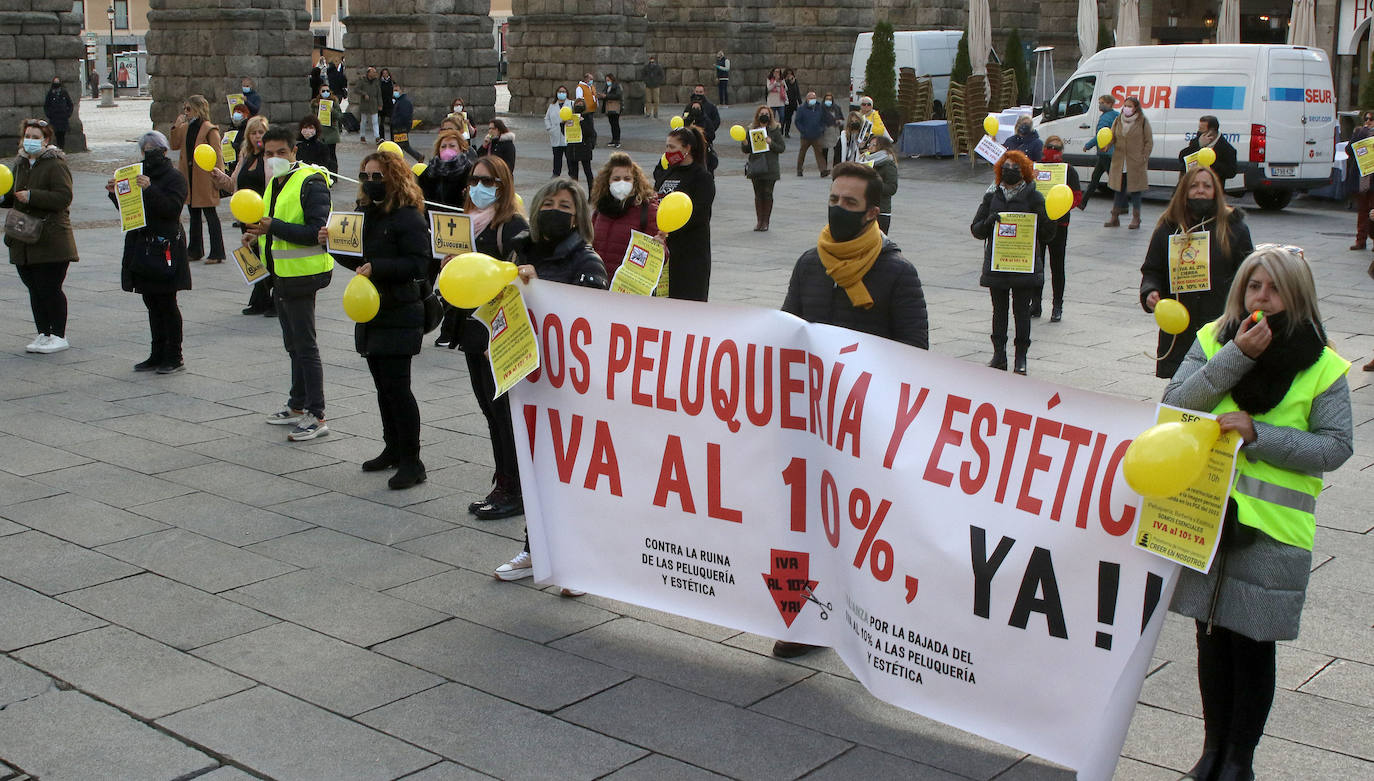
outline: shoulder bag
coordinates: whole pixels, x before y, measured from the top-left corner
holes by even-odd
[[[44,219],[20,212],[12,207],[7,214],[3,229],[6,236],[24,244],[33,244],[38,241],[44,226]]]

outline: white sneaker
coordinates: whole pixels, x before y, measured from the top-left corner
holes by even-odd
[[[46,334],[38,333],[34,340],[25,347],[26,352],[33,353],[38,353],[41,347],[46,344],[50,337]]]
[[[49,354],[64,351],[70,348],[69,342],[63,337],[53,335],[49,335],[46,342],[37,346],[36,352],[44,354]]]
[[[296,425],[306,413],[292,410],[288,407],[267,417],[265,422],[272,425]]]
[[[296,425],[288,435],[288,440],[295,442],[312,440],[318,437],[329,434],[329,429],[325,421],[318,418],[312,413],[306,412],[299,420]]]
[[[517,556],[507,563],[500,566],[494,572],[494,577],[503,581],[515,581],[530,577],[533,573],[532,561],[530,552],[522,550]]]

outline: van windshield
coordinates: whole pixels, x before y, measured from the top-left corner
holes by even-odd
[[[1096,76],[1085,76],[1073,80],[1064,87],[1054,101],[1045,107],[1044,117],[1046,121],[1075,116],[1087,113],[1089,108],[1092,104],[1096,80]]]

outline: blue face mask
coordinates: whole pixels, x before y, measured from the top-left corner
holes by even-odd
[[[565,100],[567,97],[567,93],[564,91],[559,91],[557,94],[557,100]]]
[[[813,106],[814,106],[818,103],[816,99],[809,99],[808,101],[808,105]]]
[[[393,98],[398,100],[401,96],[403,94],[399,91],[393,91]]]
[[[244,86],[241,88],[243,94],[249,94],[253,91],[251,86]]]
[[[833,105],[833,101],[831,100],[826,100],[825,99],[824,104],[827,108]]]
[[[490,206],[496,201],[499,191],[498,187],[479,184],[475,184],[469,187],[469,196],[474,206],[480,209],[484,209]]]
[[[22,145],[24,152],[31,155],[39,153],[43,148],[43,139],[23,138]]]

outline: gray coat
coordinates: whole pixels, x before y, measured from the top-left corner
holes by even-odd
[[[1229,503],[1219,551],[1208,574],[1183,569],[1169,609],[1202,622],[1209,621],[1258,641],[1288,640],[1297,637],[1311,564],[1311,552],[1279,541],[1239,521],[1234,501]],[[1255,421],[1256,441],[1242,446],[1247,457],[1296,471],[1318,474],[1338,468],[1353,452],[1352,412],[1347,381],[1342,376],[1312,402],[1306,431]],[[1211,411],[1255,364],[1232,342],[1226,344],[1208,362],[1201,346],[1195,342],[1167,387],[1162,401],[1167,404],[1198,411]]]

